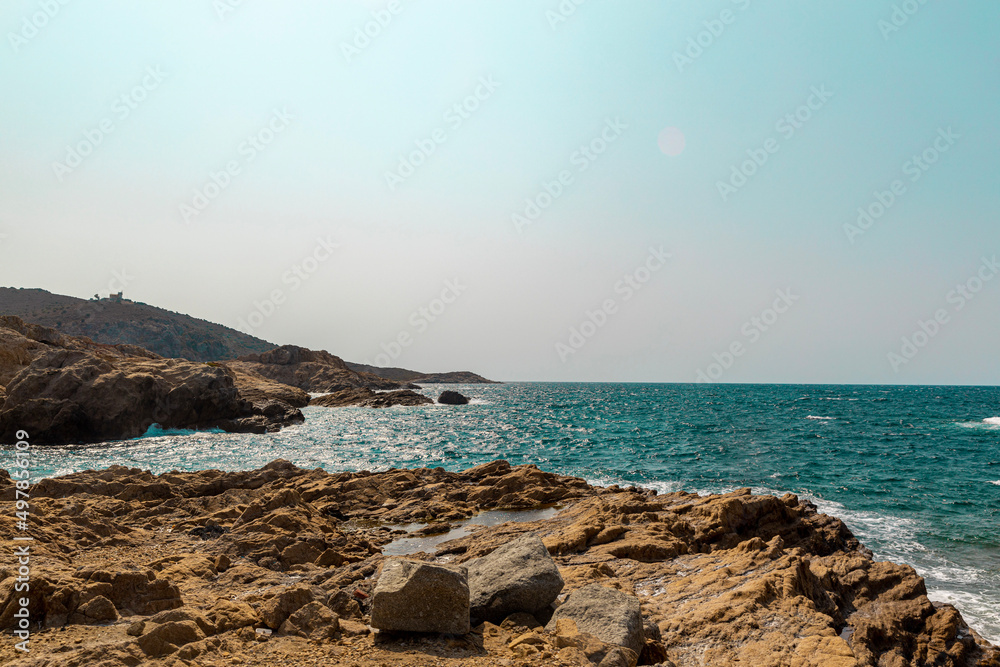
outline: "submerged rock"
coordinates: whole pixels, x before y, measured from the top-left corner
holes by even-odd
[[[486,556],[467,562],[468,567],[472,617],[478,621],[488,621],[498,625],[509,616],[521,612],[534,615],[551,605],[565,585],[557,567],[540,538],[530,535],[515,540],[498,548]]]
[[[466,568],[441,566],[417,561],[398,559],[388,561],[384,566],[372,596],[371,626],[381,630],[432,633],[466,634],[470,631],[469,590]]]

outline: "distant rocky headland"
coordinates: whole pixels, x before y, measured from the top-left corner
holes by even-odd
[[[126,344],[141,347],[162,357],[204,362],[234,360],[238,358],[265,354],[279,346],[235,329],[128,299],[119,294],[87,300],[55,294],[39,289],[0,287],[0,315],[17,316],[26,322],[54,329],[70,336],[91,338],[94,342],[112,345]],[[437,373],[426,373],[398,368],[381,368],[346,362],[329,355],[356,372],[380,377],[400,385],[410,383],[492,383],[492,381],[469,371]]]
[[[202,362],[232,359],[242,355],[266,352],[276,345],[228,327],[116,296],[88,299],[53,294],[44,290],[0,287],[0,315],[14,315],[27,322],[55,329],[69,336],[86,337],[98,343],[136,345],[166,358],[176,358]]]
[[[9,640],[0,643],[0,663],[14,667],[291,665],[413,666],[665,666],[998,667],[1000,653],[968,626],[954,607],[929,601],[923,580],[908,566],[876,561],[842,523],[796,497],[753,496],[748,490],[713,496],[591,486],[582,480],[497,461],[460,472],[431,469],[328,473],[277,460],[256,471],[171,472],[159,475],[119,466],[43,480],[33,486],[27,534],[31,539],[30,600],[18,591],[18,567],[0,563],[0,624]],[[31,617],[30,654],[19,653],[10,637],[20,612]],[[0,515],[5,550],[13,554],[16,518],[12,511]],[[15,483],[0,471],[0,498],[13,506]],[[473,515],[496,518],[480,526],[464,524]]]
[[[452,384],[499,384],[497,382],[487,379],[478,374],[467,371],[462,371],[435,373],[424,373],[398,368],[388,368],[376,367],[357,363],[345,362],[349,368],[358,372],[372,374],[401,383]]]
[[[434,400],[413,391],[416,381],[431,383],[489,383],[484,377],[465,372],[428,375],[403,369],[387,369],[349,364],[332,353],[288,345],[279,347],[223,326],[115,297],[91,301],[54,295],[42,290],[0,288],[0,436],[10,441],[17,429],[30,431],[36,444],[88,443],[136,438],[155,424],[168,429],[221,429],[226,431],[264,433],[303,422],[302,408],[310,403],[310,394],[331,394],[337,396],[317,405],[376,407],[431,404]]]

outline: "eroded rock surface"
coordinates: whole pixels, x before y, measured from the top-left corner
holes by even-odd
[[[32,654],[19,654],[11,641],[0,642],[0,664],[22,667],[225,665],[495,665],[774,665],[866,667],[998,667],[998,651],[969,628],[956,608],[929,601],[922,580],[907,566],[874,561],[842,523],[794,497],[752,496],[748,490],[714,496],[591,487],[581,480],[496,461],[458,473],[427,469],[332,474],[276,461],[256,471],[153,474],[120,466],[44,480],[33,486],[30,528],[32,543]],[[380,548],[399,537],[401,524],[456,521],[485,510],[553,506],[564,508],[550,519],[486,526],[406,559],[421,565],[475,568],[475,562],[522,538],[541,539],[566,585],[555,611],[516,612],[501,621],[477,624],[466,635],[376,635],[371,632],[373,594],[386,560]],[[16,570],[0,562],[0,626],[9,631],[16,607]],[[13,554],[14,514],[0,515],[1,549]],[[0,497],[9,503],[15,495],[10,476],[0,472]],[[603,630],[618,625],[628,630],[613,636]],[[593,599],[592,611],[573,611]],[[608,614],[597,626],[587,619]]]
[[[606,644],[630,649],[637,661],[645,640],[641,607],[639,600],[633,595],[594,582],[571,593],[563,604],[556,609],[546,629],[554,632],[560,620],[567,619],[572,620],[579,631],[591,634]]]

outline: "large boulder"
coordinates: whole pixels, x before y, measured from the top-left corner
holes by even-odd
[[[550,605],[563,589],[564,582],[554,561],[540,538],[532,534],[513,541],[480,558],[468,562],[471,616],[479,621],[488,621],[498,625],[509,615],[520,612],[534,615]]]
[[[573,620],[580,632],[591,634],[606,644],[628,648],[637,655],[641,653],[644,642],[643,619],[638,598],[598,584],[592,584],[572,592],[561,606],[557,608],[545,630],[554,631],[559,620],[564,618]]]
[[[438,404],[453,405],[465,405],[469,403],[469,399],[463,395],[453,390],[445,390],[440,395],[438,399]]]
[[[371,625],[379,630],[436,633],[465,634],[471,630],[470,620],[469,591],[466,568],[436,565],[417,561],[396,559],[386,562],[372,595]]]

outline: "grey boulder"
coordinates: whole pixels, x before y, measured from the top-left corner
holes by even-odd
[[[534,615],[550,605],[563,589],[564,583],[556,565],[539,537],[531,535],[520,538],[497,549],[485,556],[466,563],[468,567],[472,617],[478,621],[488,621],[498,625],[509,615],[522,612]]]
[[[638,598],[598,584],[591,584],[571,593],[563,604],[557,608],[545,630],[554,631],[558,620],[564,618],[574,620],[580,633],[589,633],[608,645],[625,647],[637,655],[641,652],[644,642],[643,619]]]
[[[371,626],[380,630],[432,633],[466,634],[470,631],[469,589],[466,568],[459,566],[444,566],[401,559],[386,561],[372,595]]]

